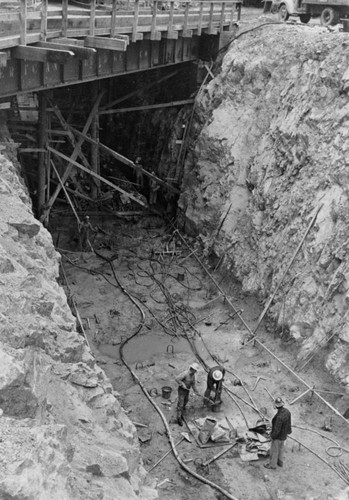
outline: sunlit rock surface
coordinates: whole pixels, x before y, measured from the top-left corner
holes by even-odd
[[[180,206],[184,213],[186,230],[201,237],[208,255],[223,257],[223,265],[241,281],[245,292],[257,294],[266,301],[281,278],[317,209],[321,206],[316,221],[276,296],[269,313],[280,325],[282,320],[299,346],[299,363],[305,362],[318,348],[329,348],[326,365],[329,371],[347,386],[349,382],[348,348],[349,232],[348,150],[349,145],[348,108],[349,72],[347,58],[349,38],[346,33],[330,33],[326,28],[295,25],[271,25],[258,28],[240,36],[233,42],[224,58],[221,71],[200,93],[196,106],[196,119],[192,131],[195,140],[187,157]],[[308,324],[307,328],[290,328],[296,324]]]

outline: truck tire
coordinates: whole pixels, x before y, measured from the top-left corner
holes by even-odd
[[[290,15],[287,9],[287,8],[286,4],[282,3],[279,8],[278,13],[278,17],[280,21],[285,22],[287,21]]]
[[[309,14],[300,14],[299,16],[301,23],[306,24],[310,21],[311,17],[311,15]]]
[[[339,12],[334,9],[331,7],[326,7],[326,8],[322,10],[320,18],[321,25],[324,26],[328,26],[338,24],[340,17]]]

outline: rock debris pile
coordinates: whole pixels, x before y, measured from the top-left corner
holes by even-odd
[[[118,499],[149,499],[157,497],[155,492],[142,486],[145,472],[140,463],[140,454],[136,430],[119,405],[110,382],[96,363],[83,338],[76,331],[76,321],[69,308],[64,291],[57,281],[59,274],[59,255],[54,249],[50,234],[34,218],[28,193],[14,165],[4,156],[0,156],[0,273],[0,318],[0,356],[1,366],[0,389],[0,406],[2,413],[0,420],[0,498],[15,498],[46,500],[115,498],[116,490]],[[99,477],[91,482],[92,475]]]

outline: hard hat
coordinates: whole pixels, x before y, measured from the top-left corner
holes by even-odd
[[[215,381],[220,381],[223,377],[223,375],[220,369],[219,371],[218,369],[213,372],[212,376]]]
[[[278,408],[284,406],[285,403],[284,402],[281,397],[277,397],[274,402],[275,406]]]
[[[200,370],[199,369],[199,365],[196,363],[194,363],[190,365],[190,368],[196,371]]]

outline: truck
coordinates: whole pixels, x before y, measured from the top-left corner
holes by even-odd
[[[264,5],[264,13],[270,12],[273,13],[277,13],[280,21],[286,22],[290,16],[297,16],[302,23],[308,23],[312,17],[320,17],[320,23],[324,26],[328,26],[338,24],[343,19],[349,17],[349,0],[265,0]]]

